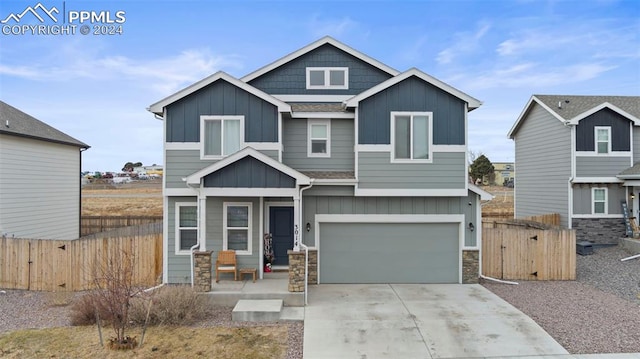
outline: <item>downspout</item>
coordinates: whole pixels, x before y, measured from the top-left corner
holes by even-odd
[[[83,177],[80,178],[79,193],[79,211],[78,215],[79,217],[78,238],[82,238],[82,179]],[[80,171],[78,172],[82,173],[82,152],[86,151],[89,148],[83,148],[81,147],[79,151],[79,167]]]
[[[309,247],[304,244],[302,240],[301,240],[299,244],[305,251],[305,267],[304,290],[304,298],[305,306],[308,305],[308,265],[309,259],[308,261]],[[314,186],[313,185],[314,180],[312,178],[308,187],[300,188],[299,197],[300,195],[300,209],[299,207],[300,213],[299,217],[301,221],[303,218],[303,203],[302,191],[309,189]],[[301,228],[301,234],[305,230]],[[301,235],[302,239],[305,238]]]
[[[195,254],[194,252],[195,248],[200,246],[200,236],[201,238],[200,231],[201,227],[200,218],[200,186],[196,187],[189,184],[186,185],[192,188],[198,192],[197,207],[197,225],[198,231],[196,239],[196,244],[189,248],[190,256],[190,267],[191,287],[194,288],[194,260]]]

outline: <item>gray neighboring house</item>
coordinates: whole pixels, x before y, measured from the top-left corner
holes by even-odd
[[[520,217],[556,212],[561,214],[561,226],[576,229],[578,240],[590,240],[596,242],[611,242],[612,238],[624,237],[626,233],[621,203],[627,203],[632,216],[639,217],[640,167],[637,163],[640,159],[640,96],[583,96],[561,95],[533,95],[509,132],[507,136],[515,141],[515,164],[517,175],[515,182],[515,216]]]
[[[255,267],[263,278],[265,236],[272,238],[275,268],[288,268],[288,251],[308,247],[312,256],[317,256],[317,280],[321,283],[447,283],[478,282],[481,241],[481,200],[492,196],[467,182],[467,113],[481,106],[480,101],[416,69],[398,71],[330,37],[325,37],[239,79],[220,71],[150,106],[148,110],[164,122],[164,283],[183,283],[191,281],[190,260],[192,249],[217,251],[235,249],[240,267]]]
[[[50,239],[77,239],[80,234],[80,219],[81,213],[80,190],[81,154],[90,146],[5,103],[0,100],[0,235],[19,238]]]

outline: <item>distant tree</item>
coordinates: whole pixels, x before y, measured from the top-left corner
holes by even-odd
[[[482,151],[476,150],[469,150],[467,154],[468,156],[468,162],[470,166],[476,159],[482,155],[483,155]]]
[[[123,172],[132,172],[134,167],[140,167],[143,165],[142,162],[134,162],[136,163],[131,162],[127,162],[122,169]]]
[[[486,175],[489,179],[494,172],[494,167],[489,159],[484,155],[480,155],[472,162],[469,169],[471,177],[475,183],[479,178],[481,182]]]

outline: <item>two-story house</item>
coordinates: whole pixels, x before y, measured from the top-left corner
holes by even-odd
[[[640,158],[640,96],[581,96],[559,95],[533,95],[507,135],[515,141],[515,164],[518,174],[515,183],[515,216],[519,217],[559,212],[562,226],[576,229],[578,240],[590,240],[596,242],[609,242],[626,234],[621,203],[628,203],[634,217],[638,217],[638,192],[640,188],[640,166],[633,166]]]
[[[192,249],[209,250],[235,249],[240,267],[255,267],[263,278],[264,237],[271,237],[276,268],[288,268],[288,250],[298,250],[305,245],[317,254],[319,283],[459,283],[465,281],[478,281],[481,232],[480,199],[491,198],[489,194],[467,183],[467,113],[481,105],[480,101],[416,69],[398,71],[327,36],[239,79],[220,71],[148,107],[164,124],[164,283],[190,282],[190,257]]]

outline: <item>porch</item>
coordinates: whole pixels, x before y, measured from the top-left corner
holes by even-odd
[[[263,279],[257,279],[254,284],[252,276],[245,276],[240,280],[236,281],[226,276],[217,283],[212,279],[210,291],[203,293],[208,296],[213,304],[224,306],[235,306],[239,300],[282,299],[285,307],[303,307],[305,302],[304,292],[289,292],[289,272],[287,271],[278,272],[264,273]]]

